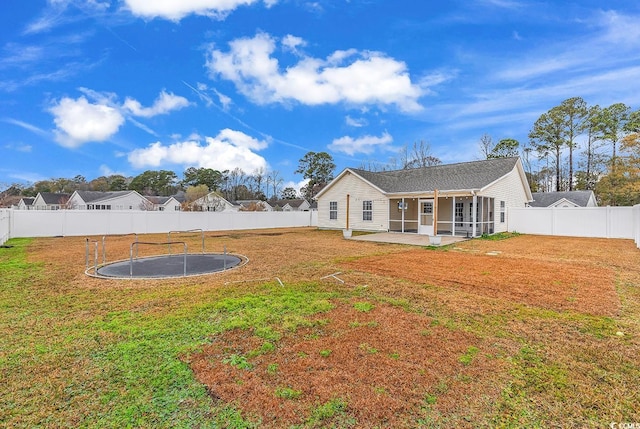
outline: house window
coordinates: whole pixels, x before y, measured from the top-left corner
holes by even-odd
[[[370,200],[366,200],[368,201],[363,201],[363,221],[372,221],[372,201]]]
[[[503,223],[505,222],[505,219],[506,205],[505,201],[500,201],[500,222]]]
[[[431,201],[426,201],[422,206],[423,210],[423,214],[427,214],[429,215],[433,214],[433,202]]]
[[[329,219],[332,220],[337,220],[337,205],[338,203],[334,201],[333,201],[328,205],[330,205],[329,210]]]
[[[463,225],[463,209],[464,203],[460,202],[456,202],[455,205],[455,219],[456,223],[455,226],[458,227],[462,227]]]
[[[163,207],[158,207],[159,212],[160,211],[164,211],[166,209]]]

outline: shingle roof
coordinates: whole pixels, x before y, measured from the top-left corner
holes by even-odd
[[[54,205],[58,204],[62,204],[68,201],[70,194],[64,193],[41,192],[40,194],[45,203]]]
[[[533,201],[528,204],[532,207],[548,207],[554,204],[563,198],[574,203],[580,207],[586,207],[594,191],[576,191],[554,192],[540,192],[532,193]]]
[[[377,172],[355,169],[350,169],[386,193],[430,192],[436,190],[470,190],[481,189],[512,171],[519,158],[497,158],[493,159],[411,169]]]
[[[173,197],[169,196],[146,196],[145,198],[154,204],[159,205],[163,205],[167,203]]]
[[[25,197],[21,198],[25,205],[29,206],[32,205],[35,199],[36,198],[28,197]]]
[[[280,199],[272,202],[271,205],[274,207],[283,207],[288,204],[289,204],[289,206],[297,208],[298,207],[306,200],[302,199]]]
[[[87,203],[92,202],[92,203],[115,198],[127,195],[133,191],[112,191],[108,192],[96,191],[77,191],[78,195]]]

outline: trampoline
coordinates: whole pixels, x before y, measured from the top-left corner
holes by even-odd
[[[164,278],[194,276],[208,274],[227,270],[243,264],[243,259],[239,256],[227,254],[175,254],[173,255],[161,255],[114,262],[100,267],[96,270],[96,275],[100,277],[113,278]]]
[[[241,255],[228,254],[225,247],[223,253],[204,253],[204,232],[202,246],[202,253],[188,253],[187,243],[180,241],[154,242],[146,242],[138,241],[138,235],[130,245],[129,258],[108,263],[106,261],[106,235],[102,240],[102,264],[98,264],[99,242],[86,239],[86,274],[93,277],[112,279],[154,279],[198,276],[220,272],[239,267],[248,262],[247,258]],[[169,254],[138,257],[138,249],[140,245],[163,246],[168,246]],[[89,265],[90,242],[94,243],[95,250],[94,265]],[[181,247],[182,253],[172,253],[172,245]],[[190,231],[176,231],[180,232],[192,232]],[[169,241],[171,236],[169,232]]]

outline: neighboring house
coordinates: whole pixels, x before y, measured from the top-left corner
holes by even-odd
[[[56,210],[69,208],[70,194],[64,193],[60,193],[42,192],[37,194],[33,201],[32,206],[32,210]]]
[[[270,205],[272,206],[274,211],[309,211],[311,206],[307,200],[303,199],[284,199],[272,201]]]
[[[28,197],[24,197],[22,198],[21,198],[17,205],[17,209],[22,210],[29,210],[33,209],[33,203],[35,199],[36,198]]]
[[[69,207],[73,209],[86,210],[153,210],[153,204],[148,200],[137,192],[130,190],[125,191],[112,191],[108,192],[92,191],[75,191],[71,196],[69,200]]]
[[[224,198],[218,192],[212,191],[206,195],[194,201],[191,205],[192,210],[197,211],[209,211],[213,212],[232,211],[236,211],[239,209]]]
[[[273,207],[265,201],[259,200],[239,200],[231,202],[235,207],[236,211],[274,211]],[[262,209],[257,209],[258,206]]]
[[[319,228],[406,232],[430,235],[436,234],[478,236],[484,234],[507,231],[508,207],[524,207],[533,199],[520,158],[499,158],[486,160],[403,170],[376,172],[347,168],[317,195],[318,207],[318,224]]]
[[[181,211],[181,203],[173,196],[144,196],[151,204],[150,210],[157,211]]]
[[[593,191],[589,190],[582,191],[550,192],[537,192],[532,194],[534,200],[528,204],[531,207],[597,207],[597,202]]]

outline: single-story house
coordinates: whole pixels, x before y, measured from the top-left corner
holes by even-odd
[[[237,211],[238,207],[235,206],[224,198],[222,195],[215,191],[213,191],[200,198],[195,200],[191,205],[192,210],[197,211],[209,211],[213,212],[232,211]]]
[[[150,210],[159,211],[180,211],[182,207],[180,202],[173,196],[144,196],[152,205]]]
[[[597,202],[593,191],[589,190],[582,190],[580,191],[550,192],[538,192],[532,193],[533,199],[529,204],[530,207],[597,207]]]
[[[20,210],[29,210],[33,209],[33,203],[35,199],[36,198],[30,197],[24,197],[22,198],[21,198],[17,205],[17,209]]]
[[[281,199],[270,202],[270,204],[273,208],[274,211],[309,211],[311,206],[309,202],[305,199]]]
[[[377,172],[348,168],[343,171],[316,196],[318,204],[318,227],[330,229],[348,229],[370,231],[387,231],[407,233],[479,236],[508,230],[508,207],[524,207],[533,200],[520,157],[503,158],[411,169]]]
[[[70,195],[71,194],[65,193],[39,192],[33,200],[32,207],[33,210],[54,210],[65,209],[69,207]]]
[[[95,191],[75,191],[71,196],[69,200],[69,208],[83,210],[153,210],[153,203],[148,200],[137,192],[132,190],[125,191],[111,191],[107,192]]]

